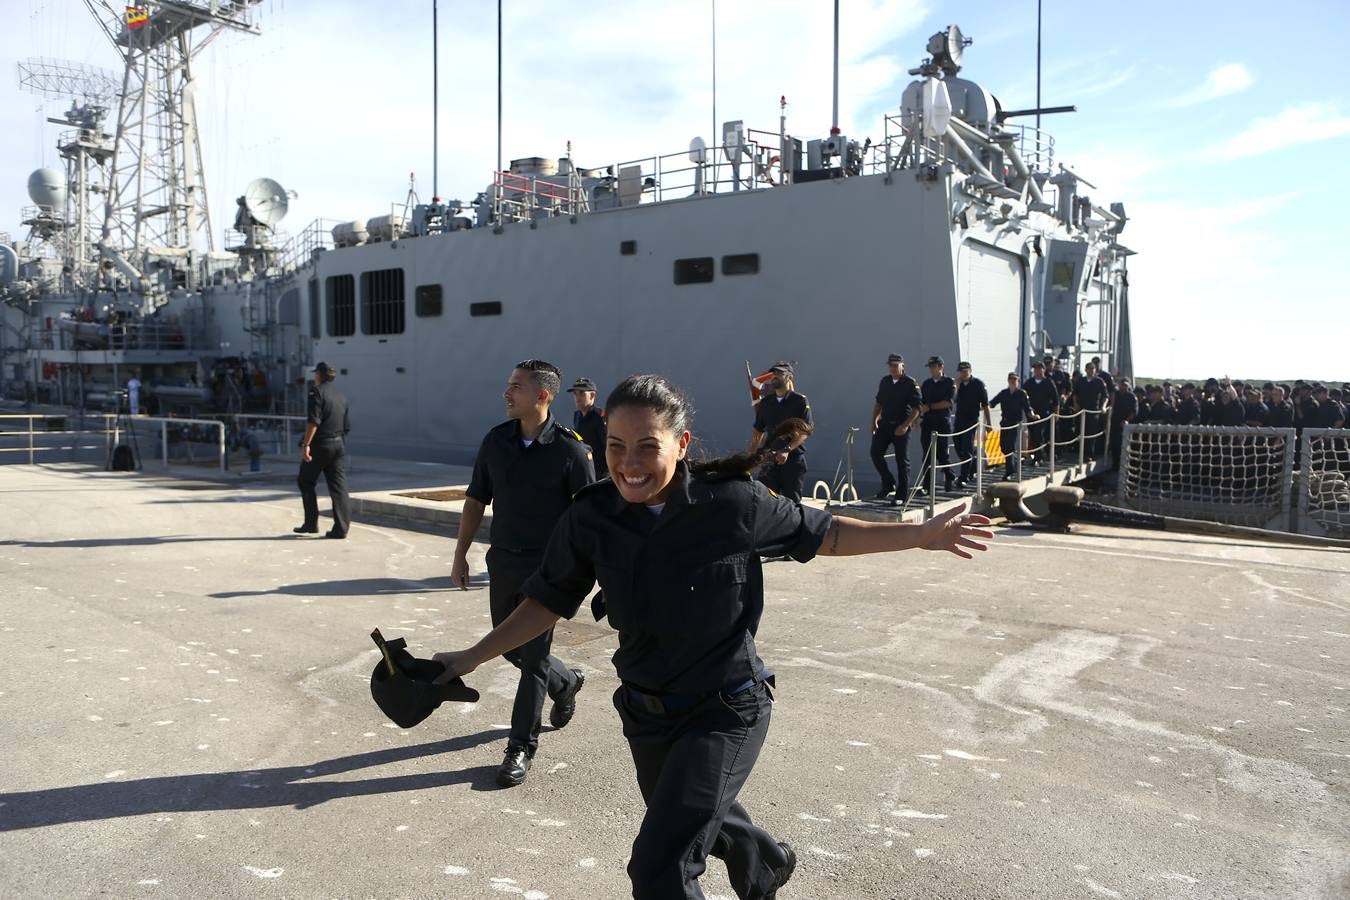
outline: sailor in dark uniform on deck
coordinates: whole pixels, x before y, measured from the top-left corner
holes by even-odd
[[[1000,447],[1005,456],[1005,480],[1011,480],[1016,469],[1016,460],[1021,451],[1020,443],[1021,433],[1018,427],[1019,423],[1034,421],[1036,416],[1027,393],[1020,386],[1020,379],[1016,372],[1009,372],[1007,378],[1007,387],[999,392],[990,402],[990,406],[997,406],[1001,408],[1000,437]]]
[[[977,448],[978,422],[981,416],[987,429],[990,424],[989,396],[984,382],[973,375],[971,363],[962,360],[958,367],[954,430],[957,434],[956,441],[957,454],[962,466],[956,483],[958,487],[965,487],[975,476],[977,465],[976,453],[983,449]]]
[[[1047,376],[1044,363],[1037,360],[1033,365],[1033,374],[1024,387],[1039,421],[1029,428],[1030,442],[1032,448],[1042,448],[1035,451],[1035,456],[1047,459],[1052,449],[1047,446],[1050,438],[1049,423],[1049,416],[1059,411],[1059,389],[1053,380]],[[1060,440],[1057,433],[1056,440]]]
[[[920,413],[921,430],[920,435],[925,467],[935,463],[944,480],[944,488],[949,491],[956,475],[949,467],[949,439],[946,435],[951,432],[951,419],[956,390],[956,385],[951,377],[945,376],[943,359],[937,355],[928,359],[927,366],[931,376],[922,383]],[[920,492],[927,493],[927,477],[921,479]],[[932,456],[929,451],[935,440],[937,445]]]
[[[894,489],[896,503],[908,499],[909,485],[908,442],[910,430],[919,417],[920,400],[919,387],[914,379],[905,374],[905,364],[901,354],[890,354],[887,362],[889,373],[881,379],[877,389],[872,416],[871,458],[882,482],[881,489],[875,499],[884,499]],[[891,475],[885,459],[886,452],[893,446],[895,450],[896,476]]]
[[[435,654],[447,668],[444,678],[461,675],[552,628],[560,617],[572,617],[598,581],[619,640],[611,660],[621,682],[613,697],[646,809],[626,866],[634,898],[698,898],[708,855],[723,860],[732,891],[740,898],[773,898],[794,872],[797,857],[790,847],[755,823],[738,799],[765,742],[771,716],[773,677],[758,655],[754,639],[765,607],[761,556],[789,556],[803,563],[818,555],[851,555],[917,548],[949,551],[966,558],[983,547],[987,518],[966,515],[960,506],[921,525],[858,522],[776,496],[746,474],[758,460],[750,455],[696,463],[688,462],[692,408],[681,392],[660,375],[636,375],[624,380],[607,399],[608,459],[612,479],[583,489],[555,527],[539,570],[522,587],[526,598],[510,617],[468,650]]]
[[[767,437],[774,434],[780,425],[790,419],[800,419],[808,426],[813,426],[810,403],[806,396],[794,390],[792,386],[795,373],[790,362],[777,362],[770,369],[772,376],[769,388],[755,405],[756,414],[749,449],[753,453],[763,447]],[[808,466],[801,441],[792,441],[789,448],[775,447],[775,456],[769,460],[759,476],[760,480],[774,492],[800,502]]]

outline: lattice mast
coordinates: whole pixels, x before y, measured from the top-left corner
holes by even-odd
[[[93,246],[96,236],[91,198],[104,189],[104,167],[112,155],[113,137],[103,131],[103,124],[117,95],[120,79],[116,73],[80,63],[57,60],[29,59],[18,64],[18,79],[20,88],[42,97],[71,100],[70,107],[61,118],[48,118],[49,123],[67,126],[60,136],[57,146],[66,167],[66,189],[64,209],[36,210],[30,218],[35,227],[33,237],[48,240],[57,246],[72,275],[82,277],[94,255]]]
[[[115,147],[112,159],[102,236],[105,247],[133,256],[150,247],[193,248],[204,231],[206,249],[215,250],[194,99],[193,58],[226,30],[259,34],[249,14],[263,0],[159,0],[139,5],[139,14],[120,0],[83,0],[125,62],[115,126]]]

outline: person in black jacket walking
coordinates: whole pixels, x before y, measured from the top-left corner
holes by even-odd
[[[1009,372],[1007,379],[1007,387],[999,392],[990,402],[990,406],[999,406],[1001,411],[1000,434],[1000,447],[1005,456],[1005,480],[1011,480],[1016,468],[1016,460],[1021,451],[1020,443],[1021,431],[1017,426],[1021,423],[1034,421],[1036,416],[1026,391],[1020,387],[1020,379],[1017,373]]]

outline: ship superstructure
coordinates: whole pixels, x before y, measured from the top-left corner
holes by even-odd
[[[152,246],[129,206],[110,197],[89,264],[74,264],[71,248],[37,230],[0,253],[0,291],[5,299],[3,391],[53,401],[98,398],[134,365],[162,409],[296,411],[305,372],[320,357],[337,367],[354,411],[354,445],[379,452],[454,462],[470,458],[486,428],[502,417],[499,389],[516,359],[539,356],[606,388],[631,371],[661,371],[687,387],[699,408],[698,435],[711,450],[733,449],[747,441],[752,417],[744,387],[744,361],[792,360],[817,419],[813,467],[833,467],[834,446],[850,427],[867,427],[874,387],[888,353],[966,359],[991,386],[1048,352],[1073,365],[1097,355],[1111,371],[1130,372],[1127,249],[1118,240],[1127,220],[1122,205],[1093,202],[1090,183],[1056,160],[1051,136],[1016,120],[985,87],[961,75],[967,41],[955,26],[932,36],[924,58],[875,137],[792,135],[784,117],[767,133],[728,121],[713,146],[698,138],[680,152],[586,168],[567,156],[517,158],[470,202],[408,199],[363,222],[316,222],[289,239],[274,231],[289,195],[276,183],[261,178],[246,189],[227,251],[191,246],[192,227],[210,208],[180,193],[179,246]],[[68,164],[64,219],[51,193],[33,192],[41,214],[71,224],[71,197],[89,189]],[[111,161],[92,177],[108,189],[123,163]],[[248,2],[212,6],[246,25]],[[107,146],[102,119],[87,128],[89,145]],[[108,160],[126,160],[120,137]]]

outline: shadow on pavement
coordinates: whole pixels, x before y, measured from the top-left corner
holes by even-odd
[[[30,540],[10,540],[0,541],[0,546],[12,546],[42,549],[47,548],[93,548],[127,546],[143,546],[195,542],[241,541],[266,541],[293,540],[295,535],[282,535],[238,536],[191,536],[185,535],[109,538],[93,538],[50,541]]]
[[[448,575],[421,580],[388,578],[373,578],[280,585],[272,589],[216,592],[206,595],[218,599],[274,595],[290,595],[312,597],[372,596],[457,591]],[[486,574],[470,575],[469,591],[480,590],[488,585],[488,578]]]
[[[448,740],[363,753],[315,763],[308,766],[170,776],[0,794],[0,832],[86,821],[95,821],[166,812],[196,812],[277,807],[309,808],[330,800],[468,784],[475,790],[494,790],[497,766],[478,766],[465,769],[355,780],[323,781],[310,780],[377,766],[422,758],[474,747],[507,737],[507,729],[493,729]]]

